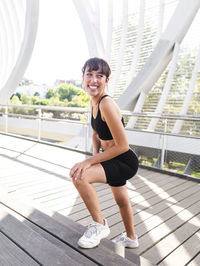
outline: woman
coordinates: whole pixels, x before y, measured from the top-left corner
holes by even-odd
[[[85,233],[78,241],[78,245],[83,248],[92,248],[98,245],[101,239],[107,237],[110,232],[106,219],[103,219],[98,200],[97,194],[92,184],[95,183],[108,183],[111,189],[121,214],[126,231],[126,235],[124,234],[113,241],[128,248],[135,248],[139,246],[137,237],[134,232],[133,215],[126,187],[126,180],[131,178],[136,174],[138,167],[138,159],[134,152],[130,149],[124,128],[124,123],[118,107],[110,96],[106,94],[105,89],[109,81],[109,77],[111,72],[107,62],[99,58],[90,58],[85,64],[82,70],[83,74],[83,80],[84,86],[91,98],[91,122],[93,130],[93,156],[81,162],[75,164],[70,171],[70,176],[81,197],[86,205],[94,221],[88,227]],[[102,148],[103,152],[99,152]]]

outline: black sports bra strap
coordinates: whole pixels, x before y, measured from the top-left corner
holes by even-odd
[[[107,97],[111,97],[109,95],[105,95],[101,97],[98,104],[100,104],[100,103],[103,98],[109,96]]]

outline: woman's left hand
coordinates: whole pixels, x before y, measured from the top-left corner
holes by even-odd
[[[92,165],[86,160],[83,161],[78,163],[77,163],[72,167],[69,174],[71,178],[73,178],[75,180],[82,179],[83,173],[86,169],[90,167]]]

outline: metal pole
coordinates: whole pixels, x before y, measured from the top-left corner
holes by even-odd
[[[5,106],[5,132],[8,133],[8,106]]]
[[[40,141],[41,137],[41,120],[42,110],[41,109],[37,109],[38,113],[38,141]]]
[[[164,133],[162,137],[162,143],[161,158],[161,169],[163,169],[163,167],[165,159],[166,142],[166,134],[165,134],[167,131],[167,119],[165,119],[164,122]]]

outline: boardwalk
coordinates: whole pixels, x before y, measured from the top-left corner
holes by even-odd
[[[136,231],[139,237],[140,247],[131,251],[149,260],[154,264],[161,265],[200,265],[200,209],[199,205],[200,197],[200,184],[194,181],[181,178],[140,168],[136,177],[129,181],[127,185],[130,198],[134,213]],[[64,217],[68,217],[84,226],[88,224],[91,220],[88,212],[68,177],[70,167],[76,162],[84,159],[86,155],[47,145],[33,142],[3,135],[0,135],[0,187],[6,191],[11,195],[15,196],[35,207],[45,213],[54,217],[59,216],[60,221],[64,223]],[[97,184],[95,186],[98,193],[103,215],[108,221],[111,231],[109,239],[112,239],[119,235],[124,229],[118,209],[113,199],[110,189],[107,185]]]

